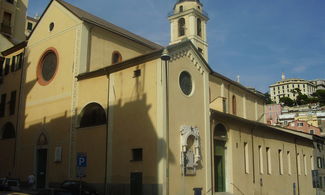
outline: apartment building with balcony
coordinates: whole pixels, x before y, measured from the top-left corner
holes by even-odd
[[[0,1],[0,51],[3,51],[25,40],[26,39],[25,32],[26,15],[28,4],[28,0],[4,0]]]

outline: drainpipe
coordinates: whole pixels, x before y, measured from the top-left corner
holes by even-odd
[[[25,57],[25,50],[27,49],[24,49],[23,53],[22,51],[21,65],[22,65],[21,69],[20,82],[18,98],[18,102],[16,118],[16,129],[15,142],[14,147],[13,164],[13,168],[16,175],[16,165],[17,143],[18,136],[19,122],[20,111],[21,101],[22,84],[23,80],[24,67]]]
[[[163,133],[166,143],[165,149],[166,163],[166,171],[165,175],[167,177],[163,179],[165,179],[165,192],[163,192],[164,195],[168,195],[169,193],[169,148],[168,150],[169,146],[169,104],[168,85],[168,63],[170,59],[170,57],[167,49],[165,48],[161,56],[161,60],[164,61],[165,73],[164,77],[165,81],[166,90],[165,94],[166,106],[166,123],[165,130]]]
[[[297,189],[298,193],[296,194],[300,195],[300,191],[299,178],[298,168],[297,153],[298,155],[297,150],[297,139],[296,137],[294,142],[295,144],[295,155],[296,163],[297,177]]]
[[[109,124],[108,126],[109,120],[109,92],[110,82],[109,73],[107,73],[107,77],[108,81],[107,83],[108,87],[107,99],[106,112],[106,136],[105,141],[106,139],[105,152],[105,169],[104,188],[104,193],[105,195],[108,194],[108,177],[107,171],[108,155],[108,138],[109,140],[108,132]]]

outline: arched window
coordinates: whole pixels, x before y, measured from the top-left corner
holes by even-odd
[[[202,27],[201,20],[199,17],[197,20],[197,35],[200,36],[202,35]]]
[[[106,116],[105,111],[102,107],[102,106],[97,103],[90,103],[84,107],[81,113],[80,122],[80,127],[85,127],[101,125],[106,124]]]
[[[237,114],[236,110],[237,112],[236,107],[236,97],[237,96],[233,95],[232,100],[232,111],[235,116]]]
[[[118,51],[114,51],[112,54],[112,64],[114,64],[118,63],[122,61],[122,57],[120,53]]]
[[[179,8],[179,12],[183,12],[183,6],[180,6]]]
[[[185,19],[184,18],[180,18],[178,21],[178,32],[179,36],[184,36],[185,34]]]
[[[8,122],[3,126],[2,131],[2,139],[10,139],[15,138],[15,129],[12,123]]]

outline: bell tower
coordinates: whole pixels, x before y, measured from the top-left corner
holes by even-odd
[[[190,39],[195,46],[205,59],[208,62],[208,49],[206,29],[206,25],[209,18],[207,14],[203,10],[203,4],[198,0],[178,0],[174,6],[173,11],[169,14],[168,18],[170,22],[171,26],[171,39],[170,44],[174,44],[180,42],[185,39]]]

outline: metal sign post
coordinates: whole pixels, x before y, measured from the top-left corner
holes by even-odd
[[[79,195],[81,195],[82,187],[81,183],[81,179],[82,177],[86,177],[86,170],[85,172],[87,165],[87,155],[88,154],[79,152],[78,154],[77,152],[77,177],[79,177]]]

